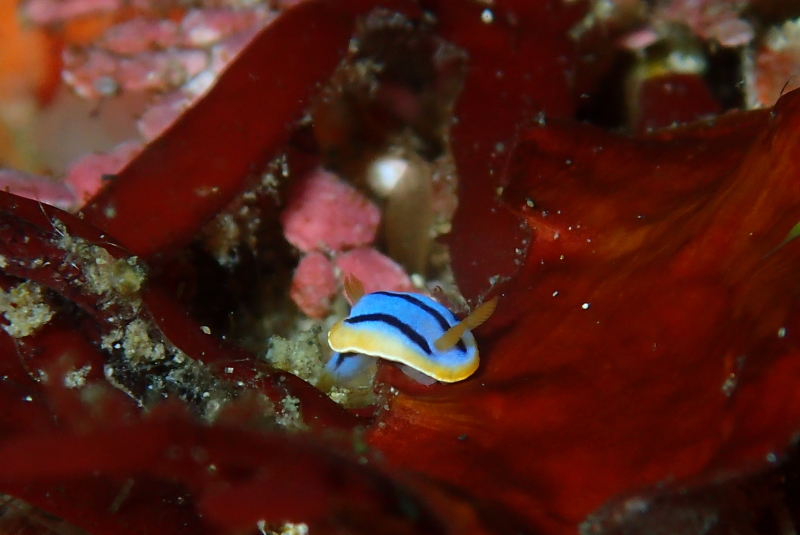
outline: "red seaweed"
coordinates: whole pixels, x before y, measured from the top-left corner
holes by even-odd
[[[498,497],[546,533],[568,533],[611,496],[666,484],[671,488],[764,469],[782,454],[800,424],[800,398],[794,385],[800,377],[800,353],[796,349],[798,284],[794,276],[800,253],[796,240],[781,244],[800,217],[800,196],[794,159],[800,115],[800,93],[786,96],[773,117],[763,112],[722,121],[717,138],[714,124],[704,130],[671,131],[668,140],[619,137],[586,125],[534,125],[521,131],[510,158],[503,203],[530,226],[534,237],[518,275],[496,289],[503,297],[489,327],[482,367],[471,382],[397,396],[369,437],[370,443],[385,452],[390,463],[433,475],[492,501]],[[414,443],[401,447],[399,436],[414,435]]]
[[[76,304],[94,319],[93,326],[80,326],[93,341],[137,319],[151,322],[161,330],[165,338],[199,362],[214,365],[218,373],[229,381],[247,381],[251,384],[261,383],[263,376],[270,377],[261,387],[276,403],[287,395],[296,395],[306,402],[305,408],[310,419],[321,418],[327,426],[351,428],[355,421],[319,392],[292,375],[254,364],[251,355],[237,348],[222,346],[216,338],[206,335],[190,317],[186,310],[158,286],[143,286],[144,278],[140,279],[126,271],[136,269],[136,259],[96,229],[70,214],[36,202],[0,192],[0,254],[4,259],[6,273],[42,284]],[[87,262],[85,250],[96,256],[103,251],[124,267],[117,270],[113,264],[110,286],[97,290],[89,280],[92,262]],[[71,343],[69,329],[48,327],[48,336],[61,336],[54,360],[70,348],[79,356],[87,353],[78,337]],[[40,359],[49,342],[38,348],[39,338],[24,337],[21,344],[35,346],[27,351]],[[140,289],[142,302],[138,302]],[[87,355],[86,360],[96,360]]]
[[[674,124],[683,124],[720,114],[723,106],[715,99],[704,80],[700,76],[687,74],[674,74],[670,75],[654,76],[641,81],[636,95],[638,116],[635,122],[635,130],[642,133],[655,129],[670,127]]]
[[[578,21],[583,13],[581,8],[560,2],[504,2],[490,8],[494,22],[487,24],[481,17],[484,7],[479,4],[465,6],[458,2],[441,1],[434,4],[442,22],[440,35],[468,51],[469,61],[465,83],[454,112],[459,121],[452,127],[453,153],[459,172],[460,185],[459,206],[453,222],[453,233],[446,238],[453,258],[453,268],[461,290],[469,299],[488,290],[492,280],[513,275],[518,268],[519,250],[525,250],[528,231],[496,198],[503,183],[503,168],[518,125],[535,118],[548,116],[567,117],[574,113],[576,104],[569,87],[569,70],[575,63],[575,45],[566,34],[570,26]]]

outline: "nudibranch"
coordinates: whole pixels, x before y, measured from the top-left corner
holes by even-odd
[[[328,334],[329,345],[336,352],[326,366],[326,374],[338,379],[351,377],[365,363],[365,356],[383,358],[406,366],[438,381],[450,383],[464,380],[475,372],[479,363],[479,352],[471,330],[479,326],[491,316],[497,303],[497,297],[480,305],[460,322],[451,311],[427,296],[415,293],[382,291],[364,294],[363,287],[356,277],[347,277],[345,281],[345,290],[353,305],[349,316],[333,325]]]

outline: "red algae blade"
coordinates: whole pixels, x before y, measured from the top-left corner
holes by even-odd
[[[293,122],[299,120],[317,86],[328,78],[344,55],[353,29],[353,20],[332,9],[329,2],[312,1],[302,3],[286,11],[268,25],[227,69],[213,89],[160,137],[155,140],[83,209],[84,218],[112,235],[136,254],[147,256],[172,245],[187,243],[199,228],[243,190],[246,177],[264,166],[288,140]]]
[[[773,252],[800,217],[796,155],[800,125],[800,92],[786,96],[775,118],[744,116],[738,127],[728,122],[721,126],[717,142],[712,125],[702,135],[691,129],[672,133],[669,140],[625,139],[576,125],[567,145],[559,145],[560,127],[541,126],[520,133],[521,143],[511,156],[509,184],[503,201],[533,227],[533,241],[520,272],[499,288],[506,294],[500,311],[487,323],[481,367],[474,378],[459,385],[400,393],[369,437],[370,443],[385,451],[390,464],[430,474],[488,500],[499,500],[546,533],[573,533],[584,517],[616,495],[661,484],[710,481],[721,476],[769,468],[769,459],[784,450],[800,426],[800,400],[795,386],[800,378],[800,354],[791,349],[797,335],[796,280],[800,249],[793,241]],[[415,436],[413,445],[398,445],[399,436]]]
[[[513,275],[519,267],[520,253],[525,250],[529,236],[524,222],[508,211],[497,199],[504,185],[501,176],[518,125],[534,119],[539,113],[559,117],[572,116],[574,106],[563,64],[570,61],[575,48],[565,31],[583,15],[583,7],[546,2],[498,2],[488,9],[478,3],[469,5],[456,1],[439,1],[434,4],[442,24],[439,30],[443,37],[468,51],[469,59],[466,79],[454,113],[457,119],[452,128],[452,148],[459,174],[459,205],[453,221],[453,233],[446,238],[453,258],[453,269],[463,293],[471,297],[486,293],[494,281]],[[484,9],[491,14],[491,23],[486,21]]]

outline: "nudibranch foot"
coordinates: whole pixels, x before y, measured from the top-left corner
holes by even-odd
[[[436,379],[428,375],[409,366],[402,364],[398,364],[398,366],[403,373],[417,383],[425,386],[429,386],[438,382]]]
[[[376,363],[375,359],[362,354],[350,352],[335,352],[327,363],[316,386],[321,390],[328,391],[334,386],[343,387],[358,387],[365,386],[370,383],[375,374]]]

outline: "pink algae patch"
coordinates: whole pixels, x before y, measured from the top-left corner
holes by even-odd
[[[71,190],[62,183],[49,178],[12,169],[0,169],[0,190],[9,192],[19,196],[39,201],[64,209],[68,209],[74,205],[74,196]]]
[[[337,290],[337,282],[334,272],[333,263],[321,252],[311,252],[304,256],[300,261],[295,271],[290,291],[291,298],[306,316],[316,319],[322,319],[328,314],[332,300]]]
[[[119,0],[30,0],[22,5],[22,13],[24,17],[34,23],[41,24],[50,24],[68,21],[75,18],[92,14],[112,11],[121,7]]]
[[[378,207],[357,190],[334,175],[322,169],[317,169],[302,179],[291,193],[285,211],[280,215],[286,239],[293,245],[304,252],[316,250],[339,251],[373,243],[381,217]]]
[[[175,46],[178,42],[178,28],[175,22],[168,20],[149,20],[141,16],[118,24],[108,29],[100,42],[100,46],[113,53],[127,55],[145,52],[154,48],[164,48]]]
[[[76,202],[81,205],[98,192],[101,188],[105,177],[109,178],[117,173],[143,149],[140,143],[131,141],[120,144],[107,154],[90,154],[82,157],[71,164],[64,178],[64,182],[74,194]]]
[[[227,36],[247,29],[256,26],[266,18],[266,13],[254,10],[204,9],[190,11],[181,22],[181,31],[185,46],[203,46],[215,43]]]
[[[343,279],[348,275],[353,275],[362,281],[366,293],[378,291],[399,291],[406,292],[417,291],[410,279],[401,266],[385,255],[371,248],[358,248],[339,255],[335,258],[335,265],[340,271]]]
[[[139,142],[129,141],[120,144],[107,154],[88,154],[73,162],[61,180],[12,169],[0,169],[0,190],[48,204],[64,210],[76,210],[101,189],[105,179],[110,179],[141,151],[142,147]]]

